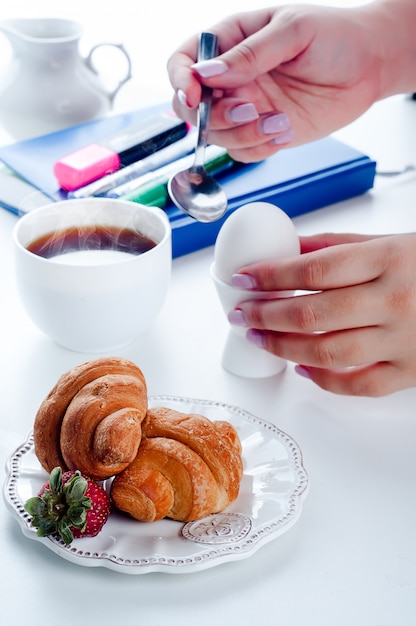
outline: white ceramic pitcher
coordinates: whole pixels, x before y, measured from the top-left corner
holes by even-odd
[[[10,43],[12,50],[11,62],[0,80],[0,125],[15,137],[20,138],[46,133],[90,120],[103,115],[111,108],[115,97],[120,89],[131,77],[131,59],[122,44],[102,43],[95,45],[86,57],[82,57],[79,48],[79,41],[83,33],[82,25],[73,20],[54,18],[17,18],[0,21],[0,30],[6,37]],[[101,46],[112,46],[119,49],[124,55],[127,61],[125,74],[112,91],[108,90],[92,62],[94,51]]]

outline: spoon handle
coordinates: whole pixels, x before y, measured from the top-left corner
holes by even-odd
[[[195,153],[195,160],[193,168],[196,168],[204,166],[205,149],[207,144],[213,91],[211,88],[202,85],[202,91],[201,100],[198,109],[198,132],[197,143]],[[209,32],[202,32],[199,39],[198,56],[198,61],[208,60],[216,56],[218,52],[218,36]]]

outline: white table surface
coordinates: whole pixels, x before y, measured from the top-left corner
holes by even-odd
[[[293,437],[301,448],[311,485],[300,520],[290,530],[247,559],[191,574],[174,575],[157,573],[129,576],[102,568],[81,567],[62,559],[37,542],[26,539],[1,500],[0,533],[1,623],[10,626],[53,624],[64,626],[89,623],[157,626],[167,622],[172,626],[187,624],[211,625],[370,626],[411,626],[416,623],[416,388],[378,399],[345,397],[329,394],[294,373],[291,364],[281,376],[262,380],[244,380],[226,373],[219,362],[227,326],[209,276],[212,247],[174,260],[171,286],[164,308],[147,335],[117,353],[136,362],[144,370],[150,394],[168,394],[215,400],[238,406],[273,423]],[[15,286],[11,232],[18,218],[0,210],[0,349],[0,462],[2,466],[32,428],[35,411],[61,373],[93,356],[70,352],[54,344],[36,329],[23,311]],[[380,233],[414,231],[416,224],[416,173],[410,173],[391,179],[377,179],[374,190],[365,195],[295,219],[300,234],[324,231],[347,231]],[[416,103],[400,95],[377,105],[360,120],[337,135],[372,156],[384,170],[416,162]],[[74,608],[68,611],[69,597]]]

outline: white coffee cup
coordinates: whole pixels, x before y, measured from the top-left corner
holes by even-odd
[[[52,203],[32,211],[20,219],[14,230],[17,284],[24,307],[36,326],[59,344],[71,350],[91,353],[108,352],[127,344],[149,328],[163,306],[170,279],[172,258],[171,245],[171,228],[166,214],[160,209],[122,200],[101,198],[87,198]],[[77,235],[72,235],[74,241],[83,239],[83,251],[71,251],[46,258],[40,255],[40,240],[45,238],[48,245],[51,241],[50,234],[56,237],[63,232],[73,232],[75,228]],[[126,229],[150,239],[155,245],[149,250],[139,254],[117,249],[120,241],[118,234]],[[110,232],[113,240],[117,240],[116,249],[106,250],[94,248],[103,237],[103,232]]]

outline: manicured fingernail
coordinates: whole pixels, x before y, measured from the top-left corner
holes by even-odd
[[[301,365],[296,365],[294,369],[297,374],[305,378],[309,379],[311,378],[309,370],[305,367]]]
[[[290,130],[290,121],[288,117],[285,113],[278,113],[280,114],[271,115],[265,118],[261,122],[261,129],[264,134],[268,134],[281,133]]]
[[[246,337],[249,342],[257,346],[257,347],[264,348],[265,346],[265,339],[263,331],[256,329],[249,329],[246,334]]]
[[[259,118],[259,115],[254,104],[250,103],[246,103],[244,104],[238,105],[232,108],[227,112],[227,116],[231,122],[238,123],[244,123],[248,122],[253,121]]]
[[[179,89],[177,92],[177,96],[180,103],[180,104],[189,108],[189,107],[186,94],[183,90]]]
[[[208,60],[202,61],[196,63],[191,66],[201,77],[206,78],[220,75],[224,73],[228,70],[227,66],[223,61],[215,59]]]
[[[245,314],[241,309],[235,309],[231,311],[230,311],[228,315],[228,321],[232,324],[237,326],[241,326],[245,327],[248,326]]]
[[[246,274],[237,274],[232,274],[231,280],[231,284],[236,287],[244,289],[254,289],[256,286],[256,282],[254,278],[250,275]]]
[[[294,133],[292,129],[287,130],[289,131],[284,132],[273,139],[271,143],[275,144],[276,145],[281,145],[292,142],[294,138]]]

